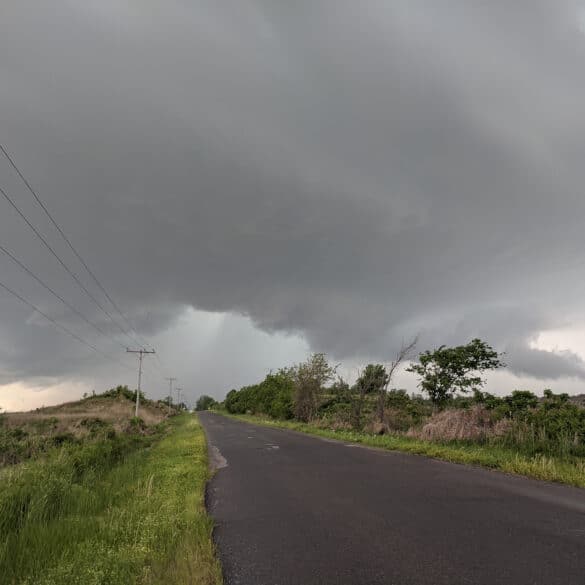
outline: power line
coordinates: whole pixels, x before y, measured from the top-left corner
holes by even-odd
[[[164,368],[164,366],[160,358],[159,357],[158,353],[154,355],[158,363],[160,373],[161,372],[163,372]]]
[[[135,341],[113,318],[110,314],[88,290],[83,284],[79,278],[65,263],[43,236],[28,219],[24,213],[20,209],[13,200],[1,186],[0,188],[0,193],[10,204],[16,211],[23,220],[35,234],[65,270],[74,280],[83,291],[94,303],[120,330],[126,336],[133,341]]]
[[[126,368],[132,370],[128,365],[105,353],[100,350],[55,320],[19,294],[0,281],[0,287],[13,296],[32,309],[37,312],[62,331],[73,338],[77,341],[85,345],[97,353],[108,359],[116,362]]]
[[[130,329],[137,335],[132,325],[128,319],[123,313],[94,273],[89,267],[85,261],[44,204],[41,200],[39,196],[13,160],[2,144],[0,144],[0,149],[4,155],[40,206],[71,250],[113,307]],[[139,341],[139,345],[146,346],[142,341],[135,339],[133,341]],[[133,338],[128,333],[124,332],[128,337]]]
[[[8,250],[0,244],[0,251],[6,255],[15,263],[61,302],[70,310],[82,319],[86,323],[92,327],[104,336],[112,340],[119,345],[124,348],[126,347],[104,331],[97,325],[84,316],[85,315],[78,310],[55,291],[41,279],[31,270],[17,258]]]

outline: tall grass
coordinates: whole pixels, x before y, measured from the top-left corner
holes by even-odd
[[[33,461],[4,470],[0,476],[0,581],[12,585],[53,585],[70,584],[97,585],[178,583],[215,584],[221,583],[219,567],[214,557],[211,536],[212,526],[203,506],[203,495],[208,473],[205,439],[197,420],[187,414],[170,421],[168,436],[135,437],[67,447],[47,460]]]

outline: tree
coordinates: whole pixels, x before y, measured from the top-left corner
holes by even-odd
[[[505,365],[500,359],[501,355],[486,343],[479,339],[473,339],[469,344],[453,347],[442,346],[432,351],[427,350],[419,355],[418,363],[411,365],[407,370],[420,376],[420,388],[428,394],[431,400],[436,406],[441,407],[458,391],[464,393],[477,389],[485,383],[480,374],[488,370],[496,369]]]
[[[387,385],[388,377],[384,365],[380,364],[368,364],[360,373],[354,387],[355,398],[353,401],[352,415],[353,413],[353,427],[359,429],[362,425],[362,416],[363,406],[367,395],[372,394],[378,395],[383,392]]]
[[[363,389],[363,393],[366,394],[379,393],[380,389],[386,385],[387,379],[387,374],[385,368],[382,364],[368,364],[361,373],[356,382],[357,386]]]
[[[264,414],[274,418],[287,420],[293,417],[293,405],[294,377],[290,368],[282,368],[275,372],[270,372],[263,381],[257,384],[244,387],[239,390],[232,390],[227,394],[224,405],[227,411],[233,414],[242,414],[246,413],[255,414]]]
[[[264,401],[264,412],[274,418],[285,420],[293,418],[293,407],[294,379],[293,374],[290,368],[281,368],[276,373],[270,372],[261,384],[265,396]]]
[[[324,385],[334,377],[336,368],[331,366],[328,362],[324,353],[314,353],[306,361],[296,366],[293,371],[294,397],[294,413],[296,418],[301,421],[307,422],[313,418],[319,405],[319,401]]]
[[[216,406],[217,403],[215,399],[207,395],[201,395],[197,401],[195,409],[198,411],[203,411],[208,410]]]
[[[395,357],[386,368],[385,371],[386,376],[384,385],[379,388],[378,393],[378,406],[377,404],[378,418],[380,423],[384,423],[384,409],[387,397],[388,387],[397,369],[406,361],[410,359],[418,342],[418,336],[415,336],[410,342],[406,343],[403,342]]]

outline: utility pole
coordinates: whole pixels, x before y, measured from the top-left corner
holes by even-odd
[[[176,387],[177,395],[177,403],[180,408],[181,402],[181,395],[184,389]]]
[[[174,377],[170,377],[168,378],[164,378],[169,381],[169,391],[168,408],[168,412],[170,416],[172,397],[172,388],[173,382],[177,380],[178,379]]]
[[[142,369],[143,357],[146,354],[155,354],[155,350],[147,350],[143,349],[137,350],[131,350],[127,348],[126,353],[135,353],[139,354],[139,362],[138,383],[138,387],[136,397],[135,413],[135,417],[138,417],[139,407],[139,400],[141,388]]]

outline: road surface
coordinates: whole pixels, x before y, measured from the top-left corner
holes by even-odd
[[[208,507],[216,523],[215,537],[227,585],[428,585],[542,585],[585,585],[585,491],[405,454],[380,451],[249,424],[210,413],[200,415],[217,464],[220,468],[208,487]]]

